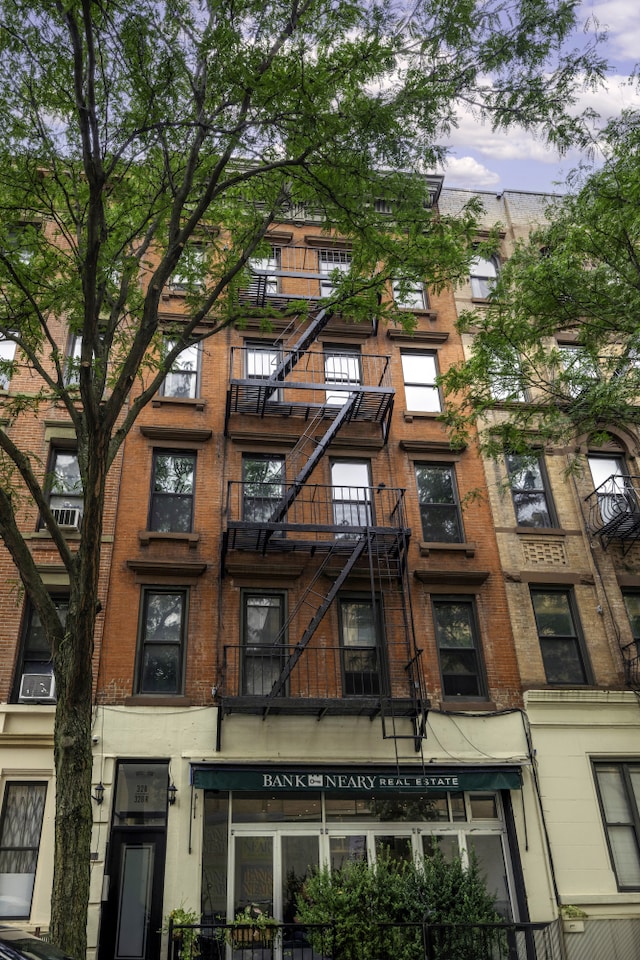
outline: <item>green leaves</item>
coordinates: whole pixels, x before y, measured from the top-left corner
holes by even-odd
[[[608,423],[620,426],[640,423],[640,264],[638,244],[640,237],[640,207],[632,200],[640,195],[640,116],[628,114],[608,128],[606,138],[611,156],[603,168],[577,181],[578,191],[549,205],[547,225],[533,232],[528,242],[521,242],[503,267],[489,304],[483,311],[461,317],[461,328],[474,330],[473,350],[467,362],[443,376],[444,389],[462,399],[463,408],[451,413],[451,422],[462,431],[471,423],[484,422],[482,440],[487,452],[499,455],[504,445],[513,450],[530,443],[532,430],[541,442],[556,443],[605,429]],[[495,384],[500,379],[514,386],[511,398],[496,395]],[[499,413],[490,413],[499,401]]]

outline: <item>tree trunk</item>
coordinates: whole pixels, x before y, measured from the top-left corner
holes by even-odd
[[[92,823],[92,746],[91,742],[94,632],[97,614],[103,508],[108,445],[99,429],[90,439],[86,458],[87,468],[81,538],[70,586],[69,610],[64,640],[54,652],[57,698],[54,737],[54,755],[56,778],[55,848],[53,890],[51,905],[51,940],[76,960],[86,960],[86,927],[90,888],[90,862]]]

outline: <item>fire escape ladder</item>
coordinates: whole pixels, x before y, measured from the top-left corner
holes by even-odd
[[[268,387],[265,393],[265,402],[281,387],[285,378],[294,368],[300,359],[327,324],[333,315],[333,311],[328,308],[323,308],[318,313],[315,318],[286,352],[284,356],[269,378],[274,381],[273,386]]]
[[[377,592],[383,598],[394,583],[400,594],[400,609],[405,640],[407,661],[404,667],[410,702],[409,712],[405,701],[399,711],[391,686],[391,677],[389,683],[388,695],[381,697],[381,718],[383,739],[393,740],[398,772],[403,762],[414,761],[417,753],[423,759],[423,743],[427,735],[426,725],[429,703],[424,693],[420,668],[421,650],[417,648],[407,563],[407,556],[410,531],[401,526],[397,531],[396,544],[387,544],[383,550],[376,542],[372,546],[372,557],[375,552],[374,565],[378,580],[372,583],[372,596]],[[400,741],[409,741],[412,745],[406,757],[401,754]],[[410,721],[410,729],[406,721]]]
[[[269,695],[270,700],[276,698],[282,691],[295,666],[304,652],[320,623],[358,560],[367,546],[369,541],[368,533],[358,539],[343,568],[322,600],[319,606],[285,664],[279,676],[274,683]]]

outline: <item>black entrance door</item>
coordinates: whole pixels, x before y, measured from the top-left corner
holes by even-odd
[[[156,830],[133,831],[129,828],[120,829],[114,828],[111,837],[108,870],[108,888],[107,899],[103,906],[100,945],[100,960],[159,960],[162,919],[162,901],[165,855],[165,832]]]
[[[100,960],[160,960],[164,881],[169,778],[167,761],[121,761],[117,766],[111,831],[106,865],[98,956]]]

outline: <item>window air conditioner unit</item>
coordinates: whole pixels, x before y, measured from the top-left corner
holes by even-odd
[[[20,689],[18,698],[19,702],[23,702],[42,701],[46,700],[50,701],[55,698],[55,678],[53,674],[25,673],[21,679]]]
[[[80,523],[80,510],[77,508],[53,508],[51,512],[57,523],[61,526],[72,528],[78,531]]]

